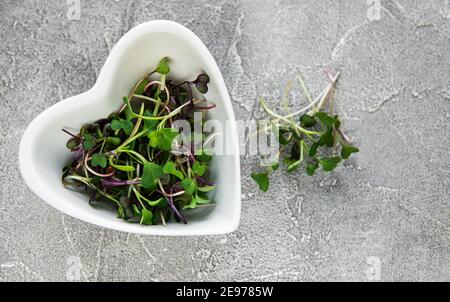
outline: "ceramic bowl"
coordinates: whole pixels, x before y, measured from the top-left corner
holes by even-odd
[[[64,146],[68,138],[60,129],[65,128],[79,129],[81,125],[97,120],[118,109],[122,103],[123,96],[128,95],[133,86],[149,69],[154,67],[162,57],[168,56],[171,61],[171,70],[170,77],[179,80],[190,80],[201,72],[206,72],[211,79],[208,92],[205,97],[216,104],[217,108],[208,113],[209,118],[223,122],[235,120],[231,102],[222,76],[214,59],[206,47],[194,33],[180,24],[169,21],[152,21],[137,26],[122,37],[112,50],[103,67],[93,88],[86,92],[59,102],[43,112],[30,123],[22,138],[19,153],[20,170],[23,178],[32,191],[47,203],[66,214],[92,224],[116,230],[133,233],[153,235],[208,235],[230,233],[238,227],[240,216],[240,163],[237,131],[235,127],[228,128],[225,134],[228,138],[228,149],[233,151],[231,155],[215,155],[211,170],[217,188],[214,195],[216,206],[209,212],[192,215],[187,225],[174,223],[163,226],[143,226],[118,219],[115,211],[105,208],[94,208],[89,205],[87,196],[64,187],[61,182],[62,167],[69,161],[72,155]]]

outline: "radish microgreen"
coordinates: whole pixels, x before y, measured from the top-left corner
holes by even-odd
[[[330,82],[326,89],[313,101],[301,77],[299,79],[303,92],[311,103],[308,106],[293,113],[279,114],[270,109],[263,98],[260,99],[261,106],[269,117],[271,125],[277,126],[257,130],[266,134],[269,130],[274,131],[278,138],[280,147],[276,158],[277,162],[284,155],[283,161],[286,166],[286,172],[292,173],[304,166],[307,174],[313,176],[320,167],[324,171],[329,172],[333,171],[344,160],[348,159],[351,154],[359,152],[358,148],[352,145],[348,138],[343,132],[339,118],[333,111],[333,104],[334,86],[339,76],[339,73],[333,77],[329,74]],[[278,169],[278,164],[264,170],[252,173],[251,177],[258,185],[261,190],[265,192],[269,190],[269,175],[274,171]],[[283,102],[287,105],[287,98],[290,88],[287,87]],[[287,86],[291,87],[291,83]]]
[[[174,141],[179,133],[172,130],[172,123],[179,119],[188,120],[193,127],[194,111],[213,109],[214,105],[200,105],[206,100],[194,98],[193,88],[204,95],[208,90],[209,76],[201,73],[193,80],[177,84],[168,78],[170,71],[169,58],[163,58],[156,68],[143,77],[134,87],[129,95],[123,98],[124,103],[118,111],[112,113],[106,118],[82,126],[78,134],[74,134],[67,130],[62,130],[71,137],[65,146],[74,153],[74,157],[63,170],[63,183],[90,192],[91,199],[88,203],[111,201],[117,209],[117,216],[127,221],[139,223],[144,225],[161,224],[165,225],[171,218],[178,222],[187,223],[182,211],[196,208],[199,205],[214,205],[208,193],[214,190],[214,185],[207,177],[211,156],[206,154],[183,154],[171,152]],[[158,80],[153,79],[159,74]]]

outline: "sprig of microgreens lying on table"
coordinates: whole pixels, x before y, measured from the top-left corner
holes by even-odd
[[[278,159],[287,153],[283,161],[286,166],[287,173],[295,172],[299,167],[304,166],[307,174],[311,176],[321,167],[326,172],[332,171],[344,160],[348,159],[352,153],[360,152],[358,148],[353,145],[351,141],[341,128],[341,122],[338,116],[334,112],[334,87],[339,76],[339,72],[334,76],[328,74],[330,82],[321,94],[313,100],[307,89],[301,76],[298,78],[304,94],[310,103],[308,106],[293,113],[279,114],[269,108],[264,98],[260,97],[260,104],[270,120],[270,126],[258,130],[266,133],[275,129],[274,134],[278,137],[280,147],[273,166],[267,167],[264,171],[251,174],[252,179],[256,181],[262,191],[266,192],[269,187],[269,175],[279,168]],[[288,111],[288,95],[293,82],[289,82],[283,97],[285,111]]]
[[[207,93],[209,80],[208,74],[200,74],[195,80],[175,83],[167,78],[170,71],[168,58],[163,58],[154,70],[141,79],[135,86],[130,95],[123,98],[124,104],[118,111],[110,114],[107,118],[82,126],[78,134],[74,134],[63,128],[63,131],[72,137],[67,143],[67,148],[74,152],[73,160],[63,169],[63,184],[80,189],[86,189],[90,194],[90,203],[110,201],[117,209],[117,216],[127,221],[138,222],[143,225],[164,224],[173,218],[177,222],[187,223],[182,211],[214,205],[208,194],[215,189],[213,182],[207,176],[209,164],[212,158],[211,152],[205,149],[193,153],[193,147],[184,145],[185,152],[172,152],[172,144],[179,133],[171,129],[172,123],[180,118],[193,123],[193,115],[195,111],[204,111],[215,108],[215,104],[205,104],[206,100],[194,98],[193,88],[202,94]],[[153,80],[149,77],[160,74],[159,80]]]

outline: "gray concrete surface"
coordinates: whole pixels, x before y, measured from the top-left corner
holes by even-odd
[[[0,140],[0,280],[63,280],[78,278],[83,281],[126,280],[195,281],[225,280],[278,281],[371,281],[450,281],[449,260],[450,134],[450,6],[447,1],[382,1],[378,19],[376,3],[368,5],[365,0],[317,1],[93,1],[81,0],[80,20],[69,20],[67,16],[69,5],[64,1],[23,1],[1,0],[0,5],[0,111],[1,117]],[[248,157],[242,158],[242,220],[237,232],[225,236],[177,238],[135,236],[96,227],[63,215],[40,200],[27,189],[19,174],[17,155],[20,138],[28,123],[41,111],[64,98],[83,92],[92,86],[112,46],[126,32],[135,25],[153,19],[174,20],[192,29],[208,46],[222,71],[231,95],[237,117],[245,120],[262,116],[255,100],[262,94],[275,104],[287,81],[302,72],[313,92],[318,92],[326,82],[323,70],[341,70],[342,76],[337,88],[337,108],[348,131],[362,151],[333,174],[320,173],[312,178],[300,174],[275,176],[269,193],[261,194],[249,178],[250,172],[257,167],[257,159]],[[75,269],[79,262],[81,266],[79,277]],[[299,93],[291,96],[298,101]]]

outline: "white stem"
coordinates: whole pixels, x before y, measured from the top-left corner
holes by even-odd
[[[308,110],[312,108],[317,105],[319,109],[323,106],[327,96],[333,87],[338,78],[339,78],[340,74],[338,71],[335,76],[332,79],[332,80],[324,90],[316,97],[312,103],[305,107],[293,113],[287,115],[285,118],[289,118],[302,114]]]

